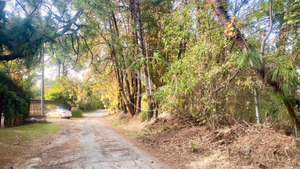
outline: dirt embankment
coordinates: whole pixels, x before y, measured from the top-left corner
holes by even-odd
[[[260,125],[254,124],[249,124],[246,122],[238,123],[234,126],[217,130],[210,130],[205,126],[200,126],[188,119],[182,119],[168,115],[163,115],[150,123],[140,122],[138,118],[134,117],[128,117],[120,119],[116,114],[107,119],[114,126],[133,137],[137,138],[142,149],[146,150],[155,157],[175,166],[175,168],[212,169],[234,169],[239,168],[254,169],[258,168],[267,169],[300,168],[300,139],[277,132],[278,129],[269,124]]]

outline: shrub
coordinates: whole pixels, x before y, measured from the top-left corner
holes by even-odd
[[[141,111],[139,115],[139,117],[142,122],[147,120],[148,115],[148,111]]]
[[[189,140],[189,144],[191,149],[192,149],[193,152],[196,152],[197,150],[195,147],[195,142],[193,140]]]
[[[93,111],[99,109],[104,109],[104,104],[101,102],[90,102],[85,104],[83,103],[79,103],[79,106],[81,110],[86,111]]]
[[[148,109],[147,99],[144,95],[141,100],[141,107],[142,111],[140,112],[139,117],[142,122],[147,120],[148,114],[147,108]]]
[[[81,110],[72,110],[72,117],[76,117],[74,118],[79,117],[83,117],[82,112]]]
[[[29,105],[26,100],[18,96],[13,92],[9,91],[3,95],[3,105],[2,109],[5,120],[5,127],[10,127],[14,125],[12,124],[16,125],[16,122],[22,124],[26,116],[28,116],[29,112]],[[16,119],[17,117],[19,122],[16,121]],[[13,121],[15,122],[12,122]]]

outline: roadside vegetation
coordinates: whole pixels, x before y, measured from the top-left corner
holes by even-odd
[[[288,149],[288,145],[279,144],[278,137],[285,144],[292,140],[296,142],[300,125],[299,111],[300,101],[299,89],[300,49],[300,0],[268,0],[264,1],[226,0],[129,0],[88,1],[80,0],[62,1],[28,1],[0,2],[0,48],[0,71],[24,89],[33,91],[35,97],[39,96],[39,86],[34,84],[36,72],[41,72],[42,56],[47,55],[46,66],[57,68],[52,80],[46,80],[47,88],[45,94],[45,99],[60,100],[83,111],[88,111],[104,108],[129,125],[139,123],[140,130],[149,130],[151,135],[144,142],[156,148],[165,143],[172,142],[173,134],[188,129],[186,134],[178,135],[178,144],[174,151],[180,154],[180,146],[187,145],[183,150],[195,153],[204,153],[194,158],[215,157],[219,160],[231,158],[232,151],[240,162],[230,168],[237,168],[248,165],[263,168],[274,168],[273,164],[283,167],[298,167],[295,162],[286,163],[287,159],[298,160],[296,156],[290,157],[297,151],[291,150],[292,154],[279,150]],[[19,115],[23,118],[28,105],[9,91],[1,90],[6,101],[22,103],[19,111],[16,106],[4,106],[5,116],[10,120]],[[267,149],[264,145],[272,146],[273,158],[263,162],[262,155]],[[228,139],[237,141],[253,147],[227,147]],[[160,115],[169,115],[172,119],[158,121]],[[263,138],[267,135],[268,142],[262,146],[259,138]],[[181,157],[180,161],[191,161],[194,157]],[[258,160],[244,163],[250,156]],[[228,152],[225,158],[222,147],[226,147]],[[212,152],[210,144],[219,147]],[[252,145],[247,139],[253,139],[256,144]],[[112,122],[113,126],[119,126],[119,122]],[[203,133],[206,138],[202,138],[197,132]],[[70,72],[74,73],[82,78],[72,76]],[[162,133],[171,134],[168,139]],[[254,138],[248,134],[259,134]],[[208,168],[217,168],[217,166],[208,166]],[[254,150],[262,151],[252,154]],[[207,159],[207,164],[213,162]],[[270,162],[277,159],[276,163]],[[9,6],[14,9],[8,10]]]
[[[286,133],[291,130],[283,127],[279,124],[273,125],[269,123],[262,124],[257,124],[249,123],[245,121],[228,127],[215,130],[204,124],[199,125],[196,121],[192,121],[187,118],[180,118],[168,113],[160,114],[158,118],[149,122],[142,122],[138,116],[131,118],[129,114],[125,115],[122,113],[111,114],[106,117],[107,122],[114,128],[126,134],[133,139],[139,142],[133,141],[138,147],[149,153],[153,156],[168,164],[174,168],[179,168],[204,169],[209,168],[213,169],[224,168],[263,168],[267,167],[276,168],[300,168],[298,161],[300,160],[299,152],[299,139]]]
[[[72,119],[73,117],[78,118],[83,117],[82,112],[81,110],[72,110]]]
[[[192,1],[140,1],[132,0],[124,2],[115,1],[91,3],[75,0],[65,5],[61,0],[52,4],[46,3],[14,2],[17,10],[6,10],[9,6],[6,1],[1,2],[2,6],[1,15],[2,19],[1,28],[2,33],[1,71],[25,89],[38,90],[33,84],[35,74],[42,68],[38,64],[42,55],[48,55],[47,66],[56,67],[55,82],[46,82],[48,86],[45,95],[46,99],[60,100],[86,111],[102,108],[115,112],[120,110],[133,116],[140,115],[140,119],[149,121],[161,113],[166,112],[194,119],[201,123],[205,123],[216,129],[223,126],[234,124],[236,120],[260,123],[282,121],[288,126],[300,128],[296,105],[299,96],[298,89],[300,84],[297,71],[299,67],[299,11],[299,1],[287,2],[281,0],[262,2],[227,1],[220,5],[218,0],[202,1],[198,0]],[[81,79],[71,76],[71,71],[84,75]],[[41,9],[47,14],[47,20],[38,14]],[[24,14],[25,18],[20,19],[20,13]],[[52,11],[52,7],[56,9],[57,15]],[[42,29],[46,24],[47,30]],[[24,43],[18,43],[25,39]]]

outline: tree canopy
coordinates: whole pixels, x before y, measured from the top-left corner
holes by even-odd
[[[79,82],[71,82],[67,73],[63,73],[61,78],[56,81],[54,90],[61,90],[57,96],[54,91],[51,97],[63,97],[73,104],[88,102],[87,95],[91,96],[99,90],[98,96],[90,97],[103,101],[107,109],[114,110],[120,109],[133,115],[140,114],[142,110],[148,112],[148,120],[159,113],[165,111],[175,113],[181,116],[189,116],[198,119],[199,123],[210,121],[219,121],[225,124],[231,124],[233,118],[242,118],[246,120],[260,122],[265,121],[270,116],[273,120],[284,119],[300,128],[300,121],[295,107],[300,83],[297,71],[299,67],[299,45],[300,5],[299,0],[285,1],[281,0],[255,1],[238,0],[234,1],[208,0],[140,0],[111,0],[91,1],[77,0],[37,1],[33,0],[21,1],[16,0],[10,8],[6,1],[1,1],[0,16],[0,41],[1,47],[0,60],[7,61],[18,59],[19,62],[30,67],[39,59],[39,52],[45,49],[51,57],[51,63],[65,68],[71,66],[77,69],[88,68],[88,72],[79,88]],[[147,100],[147,109],[141,109]],[[68,85],[61,84],[69,80]],[[169,66],[162,62],[157,59],[165,61]],[[158,91],[153,92],[154,88]]]

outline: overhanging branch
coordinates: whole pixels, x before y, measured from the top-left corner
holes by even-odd
[[[216,89],[214,92],[215,93],[227,86],[234,78],[235,80],[235,77],[239,74],[240,70],[241,69],[238,69],[235,74],[231,77],[227,83],[227,84],[224,85]]]

